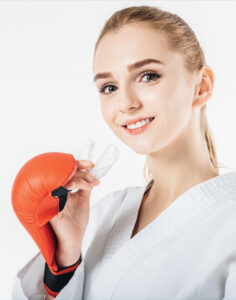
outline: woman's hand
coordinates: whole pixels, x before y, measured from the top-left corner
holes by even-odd
[[[81,246],[82,240],[88,223],[89,217],[89,209],[90,203],[89,203],[91,192],[94,186],[99,184],[101,182],[91,174],[85,169],[91,168],[94,166],[91,161],[85,160],[77,160],[77,170],[72,178],[64,187],[68,189],[73,190],[78,188],[78,191],[74,192],[68,192],[67,196],[67,200],[63,210],[58,213],[55,217],[50,220],[50,223],[56,235],[58,243],[58,248],[61,252],[65,253],[68,251],[79,250]]]

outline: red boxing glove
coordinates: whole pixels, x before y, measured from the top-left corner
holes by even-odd
[[[50,269],[54,271],[58,271],[58,267],[55,258],[55,253],[57,245],[57,241],[56,236],[49,221],[63,209],[66,201],[68,190],[62,187],[67,184],[74,175],[77,169],[77,163],[72,154],[70,154],[55,152],[49,152],[37,156],[25,163],[18,173],[14,181],[11,195],[12,205],[16,215],[22,224],[29,233],[36,243]]]

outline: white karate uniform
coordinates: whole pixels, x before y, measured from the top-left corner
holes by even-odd
[[[142,199],[148,183],[143,186],[133,186],[111,192],[100,199],[95,205],[91,206],[89,222],[84,237],[82,245],[82,261],[69,282],[61,291],[55,299],[60,300],[171,300],[200,300],[236,300],[236,172],[228,172],[195,185],[181,195],[154,220],[132,238],[131,237]],[[13,289],[12,300],[21,300],[25,299],[38,300],[44,299],[46,292],[43,285],[44,266],[45,262],[40,251],[21,269],[17,272]]]

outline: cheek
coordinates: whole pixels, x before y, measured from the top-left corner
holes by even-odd
[[[115,119],[115,115],[114,108],[112,106],[106,105],[101,103],[100,108],[101,106],[101,112],[103,117],[105,121],[109,127],[113,127],[111,126],[114,125]]]
[[[184,87],[180,84],[174,83],[170,83],[172,84],[164,86],[160,90],[159,96],[155,103],[155,107],[153,107],[153,111],[155,111],[159,119],[159,126],[161,136],[163,140],[161,141],[165,144],[168,144],[170,141],[175,139],[181,132],[185,128],[191,117],[192,106],[191,103],[191,92],[189,88]],[[171,86],[171,88],[168,87]]]
[[[189,87],[186,83],[182,73],[177,74],[173,73],[165,82],[164,81],[162,87],[160,90],[161,94],[160,95],[162,101],[160,103],[162,111],[166,111],[172,116],[174,116],[178,111],[178,114],[189,110],[189,106],[191,101],[191,87]]]
[[[172,140],[179,136],[184,129],[185,129],[191,118],[191,105],[189,105],[189,102],[187,98],[185,98],[185,95],[176,95],[171,104],[167,106],[165,110],[166,114],[162,116],[164,121],[164,132],[166,132],[166,137],[167,135],[171,141],[172,138]]]

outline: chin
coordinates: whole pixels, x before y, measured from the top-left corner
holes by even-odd
[[[150,147],[147,147],[147,145],[143,145],[139,147],[136,145],[131,145],[127,144],[135,153],[145,155],[151,152]]]
[[[136,136],[131,136],[129,137],[125,136],[118,131],[115,130],[113,131],[115,134],[119,139],[121,141],[127,146],[131,149],[136,153],[145,155],[151,152],[152,152],[152,143],[147,142],[147,138],[146,140],[143,138]]]

